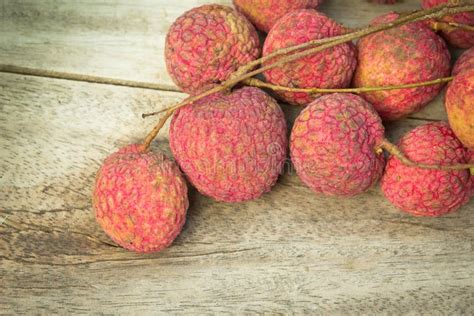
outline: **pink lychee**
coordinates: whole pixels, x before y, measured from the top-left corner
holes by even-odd
[[[195,94],[207,90],[229,78],[229,76],[241,66],[259,57],[261,51],[259,39],[255,29],[245,17],[230,7],[219,5],[204,5],[188,11],[178,18],[170,28],[166,38],[165,54],[168,71],[175,84],[186,93]]]
[[[392,156],[388,160],[384,175],[381,182],[383,192],[390,202],[402,210],[417,216],[438,216],[455,211],[469,201],[470,175],[468,170],[448,171],[423,169],[404,165],[396,158]],[[434,165],[451,165],[467,162],[467,151],[459,141],[446,122],[437,122],[423,125],[416,128],[404,135],[399,143],[399,149],[411,160],[418,163],[424,163]]]
[[[265,79],[273,84],[296,88],[309,88],[313,87],[328,88],[337,88],[346,87],[350,84],[356,65],[356,51],[353,43],[345,43],[320,52],[280,66],[264,72]],[[301,44],[313,40],[336,36],[344,33],[345,28],[323,14],[310,9],[295,11],[287,14],[276,23],[269,33],[264,44],[263,55],[266,56],[277,50],[290,46]],[[306,93],[280,92],[279,96],[289,103],[297,105],[306,105],[317,97]],[[275,62],[282,57],[276,57],[263,64],[267,65]]]
[[[464,51],[462,55],[459,57],[454,66],[452,71],[452,75],[455,76],[461,72],[462,71],[472,69],[474,68],[474,47]]]
[[[268,33],[272,27],[281,17],[290,12],[295,10],[315,8],[323,1],[321,0],[232,0],[237,9],[241,12],[260,30]]]
[[[211,95],[181,109],[174,114],[170,129],[170,144],[173,154],[181,168],[198,191],[219,201],[236,202],[254,199],[269,191],[276,181],[284,166],[287,150],[287,134],[285,118],[281,109],[274,99],[258,88],[250,87],[245,87],[230,93],[219,93]]]
[[[443,31],[443,35],[448,42],[455,47],[464,48],[474,47],[474,33],[467,30],[456,29],[451,31]],[[451,22],[468,25],[470,26],[474,26],[474,12],[464,12],[453,15],[444,16],[440,21],[447,22]],[[439,5],[448,4],[449,0],[421,0],[421,4],[424,9],[428,9]]]
[[[364,192],[376,182],[382,174],[384,163],[384,157],[382,153],[377,153],[376,148],[384,138],[384,128],[380,118],[371,105],[359,96],[351,94],[337,94],[324,95],[310,104],[300,113],[293,127],[290,139],[290,148],[291,158],[297,172],[302,181],[314,191],[328,195],[343,196],[352,196]]]
[[[454,79],[450,84],[447,90],[445,98],[445,104],[450,125],[456,135],[467,148],[474,150],[474,68],[462,71],[456,75]]]
[[[414,83],[437,79],[449,75],[450,67],[450,54],[443,40],[431,30],[423,22],[417,22],[373,34],[361,39],[358,44],[359,51],[358,58],[358,65],[353,82],[356,87],[387,86]],[[362,96],[373,105],[384,120],[396,120],[419,110],[438,95],[443,86],[442,84],[423,87],[363,93]],[[399,16],[395,12],[375,19],[374,24],[393,21]]]
[[[107,157],[97,173],[95,187],[93,194],[93,203],[97,221],[103,229],[116,243],[127,249],[145,253],[159,251],[169,246],[181,231],[184,223],[188,206],[187,186],[176,164],[167,159],[164,155],[143,150],[142,145],[129,145]]]

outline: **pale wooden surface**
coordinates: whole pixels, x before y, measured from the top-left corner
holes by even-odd
[[[0,74],[0,302],[0,312],[66,313],[79,312],[133,313],[160,312],[249,312],[414,313],[473,313],[473,202],[455,213],[441,218],[415,218],[398,211],[384,199],[378,188],[353,199],[337,199],[317,196],[304,186],[293,172],[287,172],[271,192],[258,200],[240,204],[216,203],[192,191],[190,195],[191,205],[186,226],[172,247],[160,254],[138,255],[116,247],[95,223],[90,198],[95,172],[103,158],[119,147],[141,139],[155,122],[139,119],[142,112],[160,108],[184,98],[180,92],[146,90],[5,74]],[[182,12],[205,1],[78,1],[3,1],[0,5],[0,63],[162,83],[164,90],[176,90],[166,73],[162,56],[164,39],[168,25]],[[351,26],[362,26],[372,17],[390,9],[360,0],[329,0],[322,10]],[[445,118],[441,96],[425,110],[404,121],[389,125],[388,134],[393,140],[417,124]],[[166,130],[153,146],[169,153]],[[395,9],[416,9],[417,1],[406,0]],[[291,121],[298,110],[284,106]]]

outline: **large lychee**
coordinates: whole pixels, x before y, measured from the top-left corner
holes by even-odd
[[[459,72],[450,84],[445,97],[445,104],[448,116],[449,122],[455,134],[466,147],[474,151],[474,68]]]
[[[202,92],[224,81],[241,66],[259,57],[261,51],[259,39],[255,29],[245,17],[230,7],[219,5],[205,5],[193,9],[185,13],[176,20],[170,28],[166,38],[165,54],[168,71],[175,84],[185,92],[191,94]]]
[[[384,175],[381,182],[384,195],[397,207],[404,211],[417,216],[439,216],[456,210],[469,201],[470,177],[469,170],[448,171],[438,170],[430,170],[407,166],[401,163],[397,158],[392,156],[388,160]],[[450,165],[468,162],[467,151],[459,141],[446,122],[437,122],[423,125],[416,128],[404,135],[398,144],[401,150],[411,161],[435,165]]]
[[[454,66],[452,71],[452,75],[455,76],[461,72],[466,70],[473,69],[474,67],[474,47],[464,51],[460,57],[457,60]]]
[[[474,33],[467,30],[463,30],[458,28],[459,29],[448,30],[442,32],[445,39],[452,45],[456,47],[463,48],[468,48],[474,46]],[[444,16],[441,21],[450,23],[450,22],[474,26],[474,12],[464,12],[453,15]],[[439,5],[448,4],[450,0],[421,0],[421,4],[424,9],[428,9]]]
[[[260,89],[252,87],[245,87],[230,93],[219,93],[211,95],[181,109],[174,114],[170,129],[170,145],[175,158],[190,181],[201,193],[220,201],[231,202],[238,202],[258,198],[264,193],[270,190],[275,183],[284,165],[287,151],[287,137],[286,122],[282,111],[276,101]]]
[[[388,86],[414,83],[432,80],[449,75],[450,67],[450,55],[445,42],[422,22],[417,22],[373,34],[361,39],[358,44],[359,51],[358,58],[358,64],[353,83],[356,87],[381,86]],[[443,86],[442,84],[408,89],[403,89],[365,93],[361,95],[372,104],[384,120],[394,120],[399,119],[421,109],[425,105],[438,95]],[[395,12],[375,19],[374,24],[393,21],[399,16]]]
[[[264,72],[265,79],[273,84],[296,88],[309,88],[313,87],[328,88],[340,88],[349,86],[356,66],[356,51],[353,43],[345,43],[280,66]],[[263,55],[266,56],[277,50],[290,46],[301,44],[312,40],[333,37],[344,33],[344,27],[334,21],[323,14],[309,9],[296,11],[287,14],[276,23],[269,33],[264,44]],[[301,105],[306,105],[317,97],[305,93],[283,92],[277,94],[290,104]],[[276,57],[263,64],[269,65],[282,57]]]
[[[282,17],[286,14],[294,10],[316,8],[323,0],[232,0],[237,9],[241,12],[260,30],[265,32],[269,32],[273,25]]]
[[[140,145],[129,145],[106,158],[96,176],[95,188],[93,194],[93,202],[97,221],[106,233],[117,243],[127,249],[143,253],[159,251],[169,246],[181,231],[184,223],[188,206],[187,185],[176,164],[166,158],[163,154],[155,153],[146,150]]]
[[[315,100],[304,109],[297,118],[293,127],[290,139],[290,148],[291,158],[297,173],[304,183],[317,193],[339,196],[352,196],[364,192],[376,182],[382,174],[384,163],[384,155],[375,151],[384,138],[384,128],[380,118],[372,106],[361,97],[351,94],[341,94],[337,93],[323,96]]]

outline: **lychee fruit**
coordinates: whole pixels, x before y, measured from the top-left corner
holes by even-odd
[[[402,164],[398,158],[391,156],[388,161],[381,183],[383,192],[390,202],[402,210],[417,216],[438,216],[455,211],[469,201],[470,179],[469,170],[446,171],[411,167]],[[467,151],[459,141],[447,123],[443,122],[424,124],[412,130],[403,136],[399,143],[399,147],[406,157],[415,162],[436,165],[451,165],[467,162]]]
[[[449,44],[459,48],[468,48],[474,46],[474,33],[467,30],[457,29],[442,31],[443,37],[447,40]],[[451,23],[450,22],[474,26],[474,13],[472,12],[457,13],[459,14],[445,16],[439,20],[444,22]],[[449,0],[421,0],[421,4],[424,9],[428,9],[430,8],[449,3]]]
[[[238,11],[242,13],[260,30],[268,33],[272,27],[281,17],[290,12],[295,10],[316,8],[323,0],[233,0],[233,2]]]
[[[188,206],[187,185],[176,164],[166,158],[163,154],[151,152],[143,149],[142,145],[129,145],[107,157],[97,173],[95,187],[93,194],[93,204],[97,221],[103,229],[116,243],[127,249],[145,253],[159,251],[169,246],[181,231],[184,223]]]
[[[256,30],[246,18],[235,10],[229,7],[221,5],[204,5],[186,12],[175,21],[170,28],[166,38],[165,55],[168,72],[175,83],[182,91],[192,95],[207,90],[229,78],[229,76],[241,66],[259,57],[261,52],[260,43]]]
[[[353,94],[343,94],[337,93],[320,97],[308,105],[297,118],[292,130],[290,140],[290,154],[297,173],[303,182],[315,192],[328,195],[348,197],[364,192],[379,180],[382,174],[385,160],[382,153],[376,152],[376,148],[384,138],[384,128],[380,118],[371,105],[362,98]]]
[[[471,150],[474,150],[474,68],[459,72],[450,84],[447,90],[445,98],[445,104],[450,125],[456,135],[464,145]]]
[[[452,75],[455,76],[461,72],[462,71],[472,69],[474,68],[474,47],[464,51],[460,57],[457,60],[454,66],[452,71]]]
[[[354,79],[355,87],[390,86],[422,82],[437,79],[449,75],[450,67],[450,55],[445,42],[422,22],[416,22],[376,33],[361,39],[358,44],[358,65]],[[371,92],[360,94],[372,104],[384,120],[394,120],[399,119],[419,110],[437,96],[444,85],[436,85],[414,88]],[[375,19],[374,24],[389,22],[399,17],[395,12]]]
[[[174,114],[170,128],[170,144],[173,155],[191,183],[196,187],[198,191],[219,201],[230,202],[238,202],[254,199],[269,191],[276,181],[284,165],[287,152],[287,136],[286,123],[283,112],[275,100],[258,88],[250,87],[244,87],[229,93],[216,93],[180,109]]]
[[[356,53],[355,46],[351,43],[344,43],[274,68],[264,72],[265,79],[273,84],[294,88],[309,88],[313,87],[326,88],[341,88],[349,86],[356,66]],[[337,36],[345,32],[344,27],[325,15],[314,10],[309,9],[290,12],[280,19],[270,31],[264,43],[263,56],[266,56],[277,50],[291,46],[301,44],[313,40]],[[286,92],[277,92],[279,96],[288,103],[296,105],[306,105],[317,97],[306,93]],[[264,63],[264,65],[272,64],[283,57],[276,57]]]

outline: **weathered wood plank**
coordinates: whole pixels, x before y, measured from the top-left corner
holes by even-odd
[[[44,1],[20,0],[5,0],[0,4],[1,8],[2,26],[0,30],[0,63],[29,67],[98,75],[116,78],[161,83],[165,89],[176,89],[167,73],[163,56],[166,32],[175,19],[187,10],[211,1],[201,0],[170,1],[166,0],[143,0],[130,2],[125,0],[87,1],[48,0]],[[351,27],[365,25],[374,17],[390,9],[409,10],[416,9],[420,6],[413,0],[394,6],[377,6],[362,0],[329,0],[320,10]],[[231,0],[215,0],[211,2],[231,5]]]
[[[176,101],[183,94],[12,75],[0,73],[0,146],[1,150],[0,169],[0,258],[0,309],[20,312],[121,312],[185,311],[190,312],[322,312],[357,313],[382,312],[402,313],[407,312],[472,313],[472,269],[473,263],[472,243],[474,235],[472,230],[473,202],[459,211],[441,218],[415,218],[395,210],[383,197],[377,187],[353,199],[335,199],[315,195],[303,185],[290,168],[272,191],[258,200],[240,204],[217,203],[192,191],[190,195],[191,205],[186,226],[172,247],[159,254],[138,255],[116,247],[95,223],[90,203],[90,196],[95,172],[103,158],[118,147],[141,139],[153,122],[140,120],[141,112]],[[392,139],[397,138],[403,131],[425,121],[406,120],[389,127]],[[155,144],[155,149],[169,153],[165,132]],[[294,109],[287,108],[288,116],[295,116]]]

